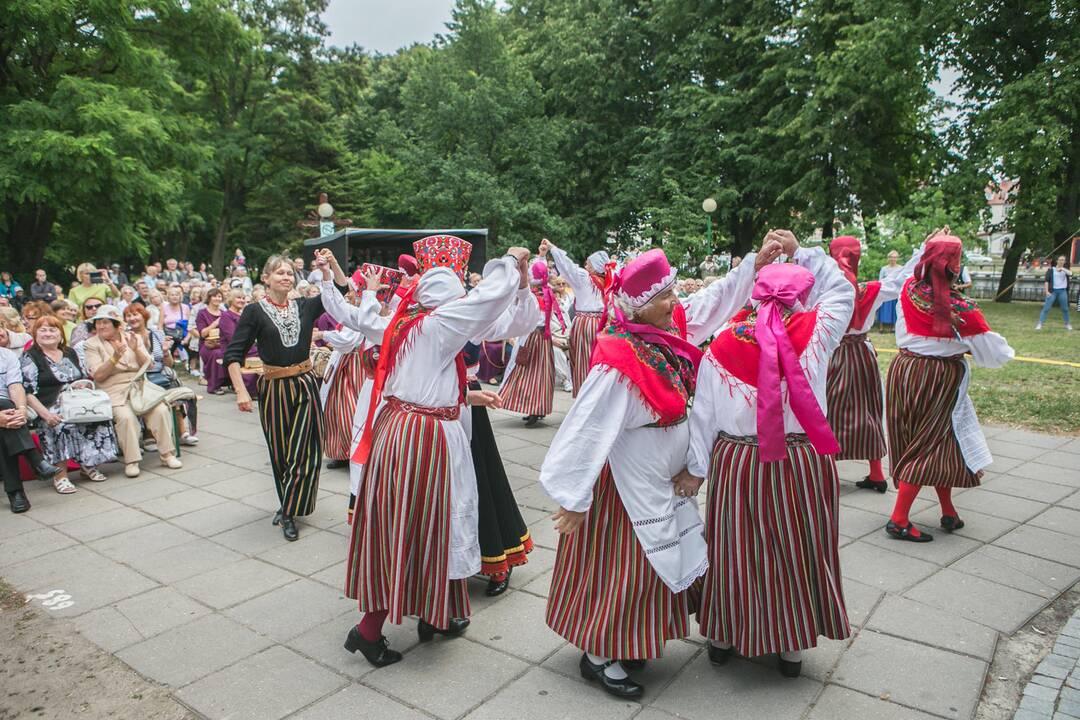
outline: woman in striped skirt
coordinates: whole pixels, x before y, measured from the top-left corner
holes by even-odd
[[[680,496],[671,479],[683,468],[689,435],[685,419],[701,351],[674,326],[673,315],[678,303],[674,293],[675,273],[661,250],[650,250],[629,263],[618,278],[615,318],[596,341],[590,374],[556,435],[541,469],[540,482],[559,506],[555,527],[561,534],[548,600],[547,624],[583,652],[579,665],[581,674],[615,696],[634,698],[645,690],[626,673],[661,655],[666,641],[687,636],[698,583],[708,565],[701,521],[693,498]],[[720,315],[740,305],[745,298],[721,294],[713,296]]]
[[[887,451],[883,422],[884,403],[881,378],[875,350],[867,335],[874,322],[876,310],[884,303],[898,298],[904,280],[896,274],[886,281],[857,282],[861,248],[859,240],[851,236],[839,236],[830,243],[829,252],[855,290],[855,306],[849,326],[840,344],[832,354],[828,370],[827,389],[828,420],[840,447],[836,460],[869,460],[869,474],[855,485],[860,488],[886,492],[887,486],[881,461]]]
[[[832,456],[839,449],[822,409],[829,357],[848,328],[854,300],[853,287],[823,250],[800,248],[788,230],[769,233],[796,263],[768,265],[759,272],[750,305],[734,316],[710,346],[698,377],[698,389],[690,421],[690,446],[685,480],[693,488],[707,476],[706,532],[710,561],[698,614],[701,632],[709,639],[709,659],[720,666],[735,652],[747,656],[778,653],[781,673],[791,678],[801,674],[802,651],[816,646],[818,637],[847,638],[850,630],[842,592],[838,550],[838,476]]]
[[[910,509],[922,486],[934,486],[941,506],[941,528],[950,533],[964,526],[951,500],[952,488],[978,486],[983,468],[993,462],[966,389],[970,372],[964,355],[969,352],[980,367],[1000,367],[1014,357],[1014,351],[1003,337],[991,331],[977,305],[951,286],[959,274],[962,243],[946,229],[932,234],[921,251],[913,259],[913,277],[904,277],[895,329],[900,354],[890,366],[887,377],[887,409],[891,473],[899,494],[885,532],[893,538],[918,542],[929,542],[933,537],[915,527],[909,520]],[[958,434],[954,425],[960,423],[964,431]]]
[[[562,250],[545,238],[540,245],[539,254],[544,258],[550,251],[557,273],[568,283],[574,294],[574,313],[569,334],[569,357],[572,376],[572,394],[576,397],[588,373],[591,363],[591,357],[596,338],[604,325],[605,295],[608,284],[605,271],[611,259],[605,251],[597,251],[588,256],[583,267],[579,266]]]
[[[267,293],[263,299],[244,308],[223,360],[237,394],[237,405],[242,412],[252,412],[252,400],[245,386],[241,368],[250,347],[256,342],[263,369],[258,385],[260,420],[268,448],[280,505],[272,524],[280,524],[286,540],[293,541],[299,537],[294,518],[312,513],[315,507],[322,456],[321,442],[322,420],[318,382],[312,372],[309,354],[315,321],[324,311],[320,297],[291,299],[294,278],[291,261],[281,256],[272,256],[263,267]]]
[[[443,266],[427,270],[405,296],[385,329],[362,438],[353,459],[364,466],[347,561],[346,594],[356,600],[365,617],[348,633],[345,648],[360,653],[376,667],[400,661],[401,654],[389,648],[381,630],[385,620],[398,624],[405,615],[419,616],[418,635],[423,642],[437,634],[456,636],[468,625],[469,605],[464,581],[482,568],[477,535],[477,489],[467,434],[459,418],[465,394],[465,370],[460,348],[487,329],[511,306],[522,278],[527,251],[514,248],[515,256],[489,262],[484,282],[466,297],[461,277]],[[441,235],[416,249],[422,267],[431,267],[436,259],[464,253],[462,240]],[[490,402],[490,393],[469,394],[473,402]]]
[[[321,338],[333,351],[321,387],[321,396],[324,419],[323,454],[328,459],[327,468],[332,469],[347,466],[352,438],[352,427],[360,391],[365,379],[364,365],[362,355],[365,344],[365,336],[354,329],[340,328],[324,331]]]
[[[531,427],[552,412],[555,382],[554,351],[551,334],[552,314],[565,326],[562,312],[548,284],[548,270],[546,261],[538,258],[531,266],[532,287],[541,311],[541,323],[528,335],[518,339],[510,359],[501,392],[503,409],[525,415],[525,425]]]

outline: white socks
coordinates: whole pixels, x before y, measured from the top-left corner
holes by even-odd
[[[734,646],[730,643],[726,643],[713,640],[709,640],[710,644],[713,646],[723,650],[728,650]]]
[[[803,653],[800,649],[800,651],[786,652],[780,653],[780,658],[785,661],[790,662],[801,662],[803,658]]]
[[[626,672],[618,661],[614,661],[604,669],[604,674],[609,678],[615,680],[620,680],[628,677]],[[610,659],[588,653],[586,653],[588,660],[594,665],[601,665],[607,663]]]

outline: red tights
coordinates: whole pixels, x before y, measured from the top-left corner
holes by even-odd
[[[869,480],[876,482],[884,482],[885,478],[882,465],[882,460],[880,459],[873,459],[869,460]]]
[[[899,482],[898,495],[891,518],[892,522],[902,527],[908,525],[910,510],[922,486],[920,486],[905,482]],[[951,498],[951,487],[945,487],[935,486],[941,509],[942,516],[959,517]],[[911,534],[916,537],[921,533],[912,525]]]
[[[367,612],[357,625],[357,629],[362,637],[369,642],[377,642],[382,635],[382,627],[388,615],[388,611],[384,610]]]

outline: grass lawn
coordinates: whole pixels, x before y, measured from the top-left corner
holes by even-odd
[[[999,370],[974,367],[970,392],[980,419],[984,422],[1016,426],[1038,431],[1059,434],[1080,434],[1080,367],[1046,365],[1015,360]],[[1034,331],[1042,303],[1016,302],[1006,304],[985,302],[980,304],[992,329],[1006,337],[1018,356],[1080,363],[1080,332],[1064,330],[1059,307],[1053,309],[1043,330]],[[869,336],[878,349],[896,349],[895,337],[892,333],[880,334],[874,329]],[[896,353],[880,352],[879,360],[883,378]],[[1080,325],[1080,313],[1071,312],[1073,321]]]

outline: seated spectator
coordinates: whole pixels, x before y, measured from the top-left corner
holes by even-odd
[[[31,339],[19,314],[14,308],[0,308],[0,347],[9,348],[18,358],[30,343]]]
[[[162,332],[172,340],[170,354],[175,358],[187,358],[184,343],[188,336],[188,330],[191,319],[191,307],[184,303],[181,288],[177,285],[169,288],[165,297],[165,301],[161,307],[162,319]]]
[[[46,271],[42,269],[35,270],[35,282],[30,285],[30,295],[29,299],[33,301],[42,301],[50,303],[58,299],[59,288],[47,279]]]
[[[112,263],[109,270],[109,276],[113,284],[118,287],[122,287],[128,284],[128,276],[122,271],[119,263]]]
[[[147,327],[160,331],[163,331],[163,317],[162,310],[164,303],[164,293],[157,290],[151,290],[149,294],[149,303],[146,307],[150,314],[150,319]]]
[[[232,339],[244,308],[248,301],[247,297],[241,290],[235,290],[229,293],[227,309],[221,313],[220,327],[220,340],[222,348],[227,348]],[[257,385],[258,376],[253,373],[244,373],[244,384],[252,398],[257,397]],[[253,344],[246,357],[258,357],[258,347]],[[251,395],[252,391],[256,391],[256,395]]]
[[[124,313],[124,320],[130,331],[139,337],[148,349],[153,361],[147,371],[147,376],[150,381],[166,389],[181,387],[181,382],[173,370],[173,359],[169,351],[172,341],[170,337],[147,327],[146,322],[150,313],[138,304],[129,307]],[[181,445],[194,445],[198,444],[197,429],[197,406],[195,398],[183,401],[176,411]]]
[[[104,304],[93,318],[96,334],[85,341],[83,345],[85,364],[99,388],[106,391],[112,400],[115,427],[127,477],[139,476],[142,456],[140,444],[141,434],[140,418],[145,424],[156,442],[162,465],[171,469],[182,468],[182,463],[175,455],[171,413],[167,405],[160,402],[140,417],[135,415],[127,400],[129,389],[144,364],[152,362],[148,349],[136,334],[121,332],[122,316],[115,307]]]
[[[167,283],[179,283],[187,279],[187,274],[179,268],[177,259],[169,258],[166,262],[166,268],[161,274],[161,278]]]
[[[12,302],[16,297],[16,292],[22,290],[21,285],[14,280],[10,272],[4,271],[0,273],[0,296],[8,299],[10,305],[15,304]]]
[[[71,336],[69,340],[69,346],[78,350],[79,345],[93,334],[94,330],[93,318],[100,309],[105,303],[101,300],[97,298],[90,298],[81,306],[81,317],[79,317],[79,321],[71,332]]]
[[[79,311],[77,306],[71,301],[64,299],[58,299],[52,303],[50,307],[54,315],[62,320],[64,324],[65,342],[71,348],[71,337],[77,326]]]
[[[220,326],[222,312],[226,311],[222,306],[224,296],[220,289],[214,288],[207,293],[207,304],[196,316],[196,332],[199,338],[199,354],[206,380],[208,393],[220,395],[224,393],[223,386],[228,379],[221,361],[223,357],[224,347],[222,343]]]
[[[95,298],[106,303],[110,297],[119,297],[119,291],[109,278],[107,271],[97,269],[92,263],[81,263],[76,270],[76,275],[78,282],[71,290],[67,297],[81,307],[91,298]]]
[[[26,328],[30,328],[37,319],[45,315],[50,315],[54,314],[49,302],[37,300],[32,300],[24,304],[21,311],[22,321]]]
[[[114,304],[122,311],[130,304],[136,301],[137,294],[135,288],[130,285],[123,285],[120,289],[120,297]]]
[[[73,461],[79,464],[81,476],[94,482],[104,482],[107,478],[97,467],[119,457],[119,448],[112,420],[94,423],[66,423],[60,413],[60,394],[69,384],[79,380],[89,380],[89,374],[76,353],[66,345],[63,336],[63,321],[49,314],[37,319],[32,327],[32,345],[21,357],[21,368],[28,404],[37,414],[36,426],[45,461],[57,467],[58,471],[53,478],[54,489],[61,494],[75,493],[76,489],[68,476],[68,462]]]

